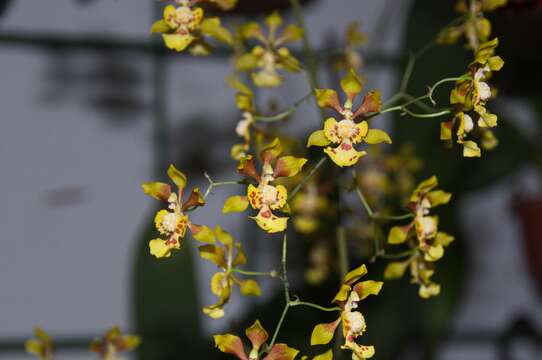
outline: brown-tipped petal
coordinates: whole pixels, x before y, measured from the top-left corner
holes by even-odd
[[[267,331],[263,328],[257,319],[249,328],[247,328],[245,332],[247,337],[250,341],[254,349],[260,349],[261,345],[265,343],[269,337]]]
[[[252,178],[256,180],[259,183],[261,179],[255,167],[253,157],[250,155],[240,159],[239,166],[238,164],[237,170],[239,173]]]
[[[379,91],[370,91],[364,98],[362,103],[355,113],[353,118],[367,114],[372,113],[379,112],[381,109],[382,103]]]
[[[167,201],[171,193],[171,186],[168,184],[160,182],[150,182],[146,183],[143,183],[142,186],[144,193],[158,200]]]
[[[191,192],[189,198],[183,203],[182,208],[183,211],[190,208],[203,206],[205,205],[205,201],[202,196],[199,190],[199,188],[194,188]]]

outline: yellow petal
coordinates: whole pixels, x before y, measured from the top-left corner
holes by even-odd
[[[433,296],[439,295],[440,291],[440,285],[433,283],[431,283],[427,285],[421,285],[419,289],[419,296],[425,299],[427,299]]]
[[[400,244],[405,242],[406,240],[411,227],[410,225],[406,226],[395,226],[391,228],[388,237],[388,243],[391,244]]]
[[[319,130],[314,132],[309,136],[309,138],[307,142],[307,147],[316,146],[322,146],[320,147],[328,146],[331,142],[325,135],[323,130]]]
[[[275,28],[280,26],[283,22],[283,20],[279,12],[275,10],[268,16],[265,19],[266,24],[271,28]]]
[[[387,265],[385,270],[384,273],[384,279],[388,280],[402,278],[410,262],[406,261],[404,262],[391,262]]]
[[[442,246],[428,246],[424,251],[424,258],[426,261],[433,262],[438,260],[443,257],[444,251],[444,250]]]
[[[441,190],[435,190],[435,191],[428,192],[427,197],[430,202],[432,207],[438,206],[439,205],[446,204],[450,201],[452,194]]]
[[[342,144],[335,148],[328,147],[323,150],[331,159],[335,164],[341,167],[355,165],[361,157],[365,156],[367,153],[364,151],[359,152],[353,148],[351,144]]]
[[[339,324],[341,319],[340,318],[330,323],[325,323],[316,325],[313,329],[311,336],[311,346],[318,345],[328,344],[333,338],[336,330]]]
[[[328,107],[332,108],[340,112],[340,106],[339,99],[338,95],[336,91],[331,89],[316,89],[315,92],[318,105],[323,108]]]
[[[176,14],[176,10],[175,6],[171,5],[167,5],[164,9],[163,14],[164,21],[172,28],[175,28],[177,25],[173,22],[170,21],[170,19],[175,18]]]
[[[248,359],[245,353],[241,339],[239,337],[229,334],[222,335],[215,335],[214,337],[215,345],[221,352],[234,355],[238,357],[239,359],[244,360]]]
[[[207,18],[202,21],[199,28],[202,33],[209,36],[213,37],[218,40],[230,45],[233,43],[233,38],[230,32],[225,27],[221,26],[220,18]]]
[[[240,281],[240,290],[242,295],[247,296],[261,296],[261,290],[257,282],[251,279],[247,279],[249,280]]]
[[[292,177],[296,175],[300,172],[307,161],[307,159],[303,158],[299,158],[292,156],[285,156],[278,159],[274,167],[274,178],[283,177]]]
[[[243,196],[237,195],[239,196],[232,196],[227,198],[222,209],[222,213],[242,212],[246,210],[249,204],[247,197],[248,196]]]
[[[165,43],[168,48],[180,52],[184,50],[193,42],[194,38],[192,35],[186,34],[188,35],[174,34],[162,34]]]
[[[187,179],[185,175],[180,171],[172,164],[169,167],[167,172],[172,181],[176,184],[180,191],[181,190],[185,188],[187,183]]]
[[[358,131],[357,134],[352,140],[354,143],[360,143],[368,134],[369,128],[368,130],[368,125],[367,121],[363,121],[360,123],[355,125]]]
[[[282,146],[280,141],[279,138],[275,138],[272,142],[264,147],[260,153],[260,157],[261,157],[263,164],[268,163],[276,159],[282,152]]]
[[[378,295],[382,289],[383,283],[383,282],[368,280],[356,284],[354,287],[354,291],[357,293],[360,298],[361,301],[370,295]]]
[[[203,308],[203,310],[204,314],[205,314],[213,319],[219,319],[223,317],[224,317],[225,313],[222,306],[208,306]],[[247,359],[245,358],[241,358],[240,356],[240,359]]]
[[[148,182],[142,184],[142,186],[144,193],[158,200],[167,201],[171,193],[171,186],[168,184],[160,182]]]
[[[215,243],[215,238],[213,230],[206,226],[203,226],[194,224],[190,224],[190,229],[193,237],[198,241],[211,244]]]
[[[226,274],[221,272],[217,272],[212,276],[211,281],[211,290],[213,294],[217,296],[221,296],[224,291],[231,283],[228,278]]]
[[[385,142],[391,145],[392,141],[390,137],[387,133],[382,130],[378,129],[369,129],[364,141],[369,144],[378,144],[384,142]]]
[[[435,239],[434,244],[446,247],[447,246],[452,242],[455,240],[454,236],[448,234],[443,232],[438,232]]]
[[[153,23],[153,24],[151,27],[151,33],[163,33],[167,32],[171,29],[169,25],[167,24],[165,20],[161,19]]]
[[[253,209],[257,210],[261,208],[263,204],[262,203],[262,199],[261,192],[258,188],[251,184],[249,184],[247,191],[247,197],[250,204]]]
[[[347,96],[351,99],[361,92],[363,86],[361,81],[353,69],[351,69],[346,77],[342,79],[340,83],[343,90]]]
[[[355,269],[350,271],[344,276],[343,281],[344,284],[351,284],[355,282],[362,277],[366,275],[368,271],[366,267],[363,263],[362,265]]]
[[[465,141],[463,144],[463,156],[466,157],[481,157],[481,151],[477,144],[473,141]]]
[[[337,131],[338,123],[335,118],[328,118],[324,123],[324,134],[326,138],[330,141],[334,143],[338,143],[342,140],[338,137]]]
[[[342,284],[339,291],[337,293],[332,301],[334,303],[346,301],[352,288],[348,285],[346,284]]]
[[[287,205],[287,196],[288,198],[287,189],[282,185],[278,185],[275,187],[277,190],[277,196],[276,201],[271,207],[272,210],[276,210],[281,209],[285,206]]]
[[[224,230],[218,225],[216,225],[215,228],[215,232],[216,236],[221,243],[228,247],[232,247],[234,242],[233,237],[231,234]]]
[[[257,225],[264,230],[269,233],[274,233],[281,232],[285,230],[287,226],[288,217],[278,217],[269,210],[267,211],[260,211],[256,217],[250,217],[256,221]]]
[[[150,254],[158,258],[170,257],[172,249],[180,249],[180,244],[178,241],[174,241],[173,244],[168,244],[165,240],[159,239],[154,239],[149,242]]]

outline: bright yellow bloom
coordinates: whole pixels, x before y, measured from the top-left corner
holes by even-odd
[[[342,309],[340,317],[336,320],[330,323],[319,324],[314,327],[311,337],[311,345],[319,345],[328,344],[333,338],[338,325],[342,323],[342,331],[345,342],[340,348],[352,351],[352,358],[356,360],[361,360],[370,358],[375,355],[375,350],[373,346],[358,345],[355,340],[366,332],[366,324],[364,316],[358,309],[358,303],[362,300],[371,295],[378,295],[384,283],[370,280],[359,282],[357,281],[368,273],[365,265],[362,265],[346,274],[340,289],[332,301]]]
[[[149,245],[151,254],[158,258],[170,257],[172,251],[180,249],[182,240],[185,236],[187,228],[191,230],[193,237],[200,241],[205,241],[209,231],[207,227],[194,224],[189,219],[187,211],[204,205],[205,202],[198,188],[193,189],[187,199],[183,201],[184,188],[186,187],[187,179],[185,175],[177,169],[174,165],[170,165],[168,172],[169,177],[177,186],[178,192],[173,192],[169,184],[159,182],[143,183],[142,186],[145,193],[150,196],[158,200],[166,201],[169,208],[160,210],[156,213],[154,221],[156,229],[165,238],[157,238],[150,241]]]
[[[34,329],[34,334],[37,339],[31,339],[26,341],[25,346],[26,352],[33,355],[40,360],[52,360],[54,351],[53,347],[53,343],[51,338],[45,330],[40,327],[36,326]]]
[[[334,118],[328,118],[324,124],[324,129],[311,133],[306,147],[315,146],[325,147],[324,151],[332,160],[336,164],[341,167],[355,165],[362,156],[366,155],[366,151],[357,151],[353,146],[362,142],[369,144],[392,143],[389,135],[380,129],[369,129],[367,121],[356,122],[357,119],[362,118],[367,114],[379,112],[381,107],[380,93],[373,91],[369,92],[355,111],[352,104],[362,90],[363,86],[356,73],[352,70],[341,82],[341,86],[347,98],[343,106],[339,105],[339,95],[332,89],[317,89],[316,94],[319,106],[323,108],[328,107],[334,109],[343,117],[339,122]]]
[[[303,158],[298,158],[291,156],[286,156],[278,157],[282,152],[282,147],[278,137],[274,141],[263,149],[260,154],[260,159],[262,163],[262,170],[260,175],[256,170],[252,155],[241,159],[238,171],[258,183],[255,185],[249,184],[246,196],[233,196],[228,198],[225,203],[222,212],[225,213],[245,211],[249,205],[258,212],[256,216],[251,218],[256,221],[259,227],[270,233],[280,232],[286,230],[288,217],[280,217],[275,214],[275,211],[280,211],[284,213],[290,212],[287,202],[288,195],[287,190],[283,185],[274,185],[275,180],[281,177],[292,177],[296,175],[300,172],[307,160]]]
[[[255,46],[250,52],[237,57],[235,65],[237,70],[242,71],[250,71],[252,79],[255,85],[259,87],[276,87],[282,85],[283,77],[279,74],[279,70],[284,70],[292,72],[297,72],[301,69],[298,60],[290,54],[290,51],[283,45],[288,42],[301,40],[302,36],[304,30],[294,25],[289,25],[285,27],[282,33],[277,33],[283,22],[283,20],[277,11],[266,18],[267,30],[267,34],[265,34],[261,26],[255,22],[250,22],[244,25],[241,31],[243,38],[257,40],[261,45]]]
[[[95,339],[90,346],[90,351],[97,353],[100,359],[107,360],[120,360],[117,354],[131,351],[137,347],[140,344],[141,340],[138,336],[123,334],[117,325],[106,332],[106,334],[101,338]]]
[[[178,2],[178,6],[169,5],[164,8],[163,19],[159,20],[152,25],[151,33],[162,33],[163,40],[168,48],[180,52],[190,47],[193,54],[202,55],[208,54],[210,49],[210,44],[206,43],[203,36],[208,36],[228,44],[232,44],[232,37],[230,33],[226,28],[222,27],[219,18],[204,18],[204,9],[194,6],[195,1],[182,0]]]
[[[414,249],[413,254],[404,262],[391,262],[385,271],[385,278],[393,279],[402,277],[407,267],[411,269],[412,282],[420,285],[419,295],[424,298],[440,294],[440,286],[434,283],[430,279],[434,273],[434,262],[442,258],[445,249],[455,238],[443,232],[438,232],[438,217],[429,215],[431,208],[450,202],[451,194],[440,190],[434,190],[438,185],[438,179],[434,176],[419,184],[411,196],[407,206],[413,214],[413,220],[408,225],[391,227],[387,242],[394,245],[406,243]]]
[[[201,257],[217,265],[220,271],[214,274],[211,280],[211,291],[220,299],[217,303],[204,308],[203,312],[212,318],[217,319],[224,316],[224,306],[229,300],[233,286],[237,285],[244,296],[260,296],[261,292],[260,288],[257,282],[253,280],[240,280],[235,276],[233,271],[237,265],[245,265],[247,260],[239,242],[235,243],[232,236],[217,225],[212,235],[209,239],[209,244],[205,245],[199,247],[199,253]]]
[[[266,343],[269,337],[267,331],[263,328],[258,320],[256,320],[253,325],[246,329],[245,333],[251,344],[251,350],[247,356],[242,340],[237,336],[230,334],[215,335],[214,337],[215,345],[221,352],[233,355],[242,360],[294,360],[299,351],[289,347],[285,344],[278,343],[273,345],[270,349],[267,349]],[[260,357],[260,353],[261,349],[266,349],[265,356]]]

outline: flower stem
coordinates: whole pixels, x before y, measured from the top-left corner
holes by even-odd
[[[298,300],[294,300],[290,302],[290,306],[292,307],[297,306],[302,306],[311,307],[320,310],[320,311],[329,312],[341,311],[341,307],[325,307],[309,302],[302,301]]]
[[[249,271],[236,268],[232,268],[231,271],[240,274],[250,276],[268,276],[274,278],[278,276],[277,272],[274,270],[267,272]]]
[[[297,101],[291,106],[285,110],[275,115],[269,116],[259,116],[261,115],[254,116],[254,120],[260,122],[273,122],[280,121],[292,115],[297,110],[300,105],[314,95],[313,94],[312,92]]]
[[[327,158],[326,156],[323,156],[318,162],[310,171],[289,194],[289,201],[294,198],[301,189],[312,177],[322,165],[326,162]]]
[[[289,290],[289,283],[287,273],[287,235],[285,232],[283,239],[282,247],[281,270],[281,280],[283,281],[285,298],[285,305],[274,332],[270,343],[268,348],[270,349],[274,346],[276,339],[284,321],[286,315],[291,305],[291,300]]]
[[[208,181],[209,185],[203,196],[203,199],[207,199],[207,198],[212,192],[215,187],[225,186],[232,185],[237,185],[244,184],[244,181],[240,180],[241,181],[227,181],[217,182],[213,181],[211,177],[206,173],[204,173],[204,175]]]

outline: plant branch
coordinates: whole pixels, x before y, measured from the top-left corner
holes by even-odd
[[[327,161],[327,157],[323,156],[318,162],[301,181],[297,184],[295,188],[290,192],[288,201],[292,200],[306,183],[310,180],[322,165]]]
[[[209,181],[209,185],[203,196],[203,199],[207,199],[207,198],[212,192],[215,187],[225,186],[232,185],[240,185],[246,183],[242,180],[236,181],[228,181],[216,182],[206,173],[204,173],[205,178]]]
[[[280,121],[290,116],[297,111],[298,107],[304,102],[314,95],[311,92],[296,102],[291,106],[285,110],[275,115],[268,116],[264,116],[260,115],[254,116],[254,120],[258,122],[273,122]]]
[[[273,270],[269,272],[265,272],[249,271],[236,268],[232,268],[231,271],[240,274],[250,276],[268,276],[274,278],[278,277],[278,275],[277,271]]]

